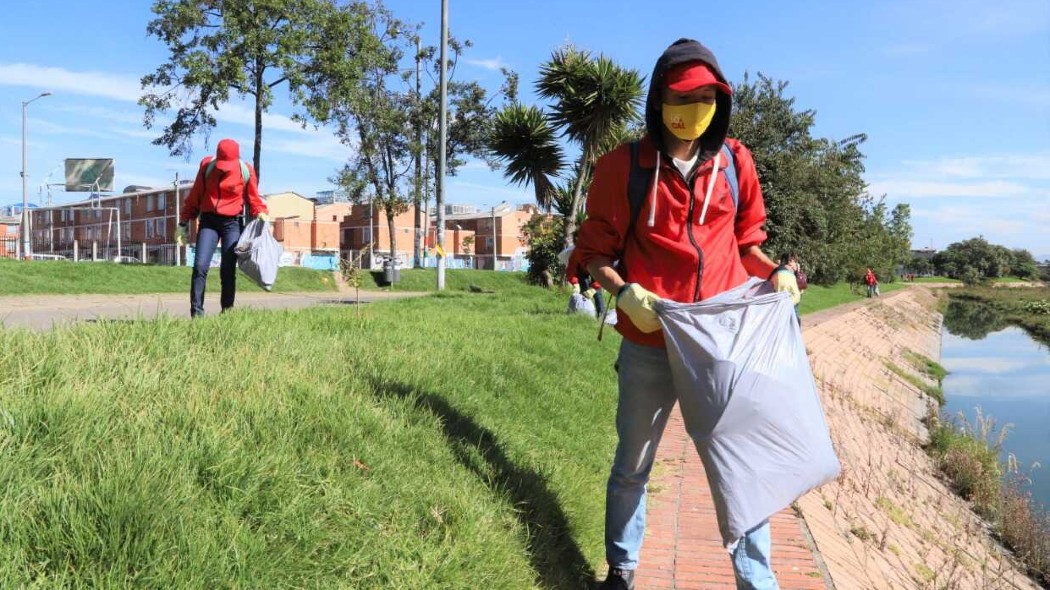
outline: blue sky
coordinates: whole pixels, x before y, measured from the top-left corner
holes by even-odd
[[[931,0],[863,2],[642,3],[623,0],[496,2],[489,0],[450,0],[450,26],[454,35],[474,42],[456,76],[476,79],[495,91],[500,83],[499,65],[520,73],[524,100],[529,102],[538,67],[564,42],[605,54],[647,76],[656,58],[671,41],[682,36],[697,38],[713,49],[730,81],[740,81],[745,71],[787,80],[798,107],[817,110],[816,134],[839,139],[858,132],[868,133],[866,178],[873,194],[912,205],[915,247],[946,245],[978,235],[1007,246],[1028,248],[1039,257],[1050,257],[1050,25],[1050,4],[1044,0]],[[244,156],[250,157],[252,115],[248,103],[224,106],[209,143],[201,136],[189,163],[149,143],[156,133],[142,127],[138,80],[166,59],[166,48],[144,33],[151,14],[147,0],[111,0],[107,2],[22,2],[5,6],[0,35],[0,204],[21,201],[21,103],[46,90],[55,93],[29,105],[29,195],[36,200],[43,182],[61,182],[64,158],[115,157],[116,189],[133,184],[158,186],[195,173],[195,164],[224,136],[240,140]],[[265,119],[261,187],[267,193],[292,190],[308,196],[330,187],[328,179],[351,152],[325,130],[302,129],[289,119],[292,107],[282,101]],[[484,204],[531,201],[531,192],[507,184],[500,174],[475,161],[448,182],[448,202]],[[401,18],[423,24],[424,43],[438,44],[440,1],[398,0],[387,3]],[[54,191],[58,203],[84,196]]]

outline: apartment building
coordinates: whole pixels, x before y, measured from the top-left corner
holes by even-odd
[[[134,186],[134,191],[115,195],[95,197],[76,202],[36,209],[31,212],[31,237],[33,252],[60,255],[72,259],[110,260],[120,255],[131,262],[137,261],[161,264],[174,264],[176,253],[174,242],[178,208],[190,189],[190,183],[183,183],[178,188],[178,199],[174,186],[161,189],[143,189]]]
[[[316,202],[294,192],[283,192],[263,197],[274,225],[274,236],[284,249],[283,265],[304,266],[321,270],[333,270],[337,268],[340,245],[339,240],[339,221],[332,218],[332,214],[319,217],[318,208]]]
[[[537,206],[530,204],[515,206],[503,204],[486,210],[481,209],[468,213],[461,213],[445,216],[446,227],[454,229],[459,228],[475,233],[474,248],[475,268],[493,270],[526,270],[528,265],[526,257],[528,246],[523,230],[524,226],[539,212]]]
[[[175,265],[177,256],[180,264],[189,264],[193,259],[193,244],[196,238],[196,224],[190,223],[190,246],[177,250],[174,240],[178,212],[193,183],[187,181],[179,186],[176,200],[174,188],[155,189],[129,188],[135,190],[118,195],[104,196],[32,211],[31,237],[34,252],[60,255],[77,260],[110,260],[119,255],[126,262],[140,262]],[[289,192],[263,196],[273,221],[275,237],[285,249],[284,265],[302,265],[316,268],[335,269],[339,247],[339,225],[337,221],[320,221],[315,218],[315,203],[295,193]]]

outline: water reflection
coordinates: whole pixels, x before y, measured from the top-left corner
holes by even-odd
[[[986,305],[977,305],[966,302],[953,302],[944,323],[946,330],[942,335],[941,363],[950,373],[943,383],[947,401],[946,412],[953,414],[962,412],[972,424],[977,406],[1000,425],[1012,424],[1004,444],[1004,454],[1013,453],[1025,470],[1036,462],[1043,466],[1033,472],[1033,496],[1037,503],[1050,507],[1050,419],[1050,350],[1030,338],[1021,328],[1003,326],[1001,316]]]
[[[952,334],[973,340],[981,340],[989,333],[998,331],[1007,327],[1007,323],[996,309],[986,303],[980,302],[963,301],[952,299],[944,316],[944,325]]]

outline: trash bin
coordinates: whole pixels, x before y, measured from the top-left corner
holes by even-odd
[[[399,270],[396,266],[395,261],[391,259],[386,259],[383,264],[384,274],[384,282],[389,285],[396,283],[400,281],[400,274]]]

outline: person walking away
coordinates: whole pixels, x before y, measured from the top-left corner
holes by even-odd
[[[242,215],[246,203],[251,216],[269,222],[268,209],[259,197],[258,180],[253,167],[239,159],[239,144],[230,138],[219,141],[215,157],[208,156],[201,160],[193,185],[182,206],[176,240],[179,246],[186,244],[189,220],[198,220],[195,248],[195,256],[190,291],[191,317],[204,316],[204,298],[209,267],[216,248],[221,245],[220,279],[221,283],[220,307],[223,312],[233,307],[236,293],[236,255],[234,250],[243,228]]]
[[[639,142],[620,146],[597,161],[587,200],[587,213],[575,245],[580,261],[603,288],[616,295],[618,321],[615,327],[623,337],[617,363],[619,394],[616,421],[618,441],[607,485],[605,543],[609,574],[600,587],[604,590],[632,590],[645,530],[647,483],[661,436],[676,399],[668,356],[653,304],[664,297],[682,303],[704,300],[743,284],[750,275],[775,281],[776,264],[761,251],[766,213],[754,162],[748,148],[727,136],[732,106],[732,92],[712,52],[695,40],[680,39],[666,49],[654,66],[645,110],[646,134]],[[756,590],[779,588],[770,563],[771,541],[768,520],[747,532],[730,553],[738,588]],[[631,189],[638,172],[644,173],[644,200],[632,211]],[[694,432],[702,421],[682,404],[687,431]]]
[[[796,255],[791,253],[784,253],[780,258],[780,265],[775,272],[775,282],[777,291],[785,291],[790,294],[794,308],[797,322],[801,327],[801,320],[799,310],[799,306],[801,298],[801,290],[798,285],[797,274],[799,270],[798,260]]]
[[[872,269],[870,267],[866,269],[864,280],[867,287],[867,297],[874,297],[877,293],[877,279]]]

